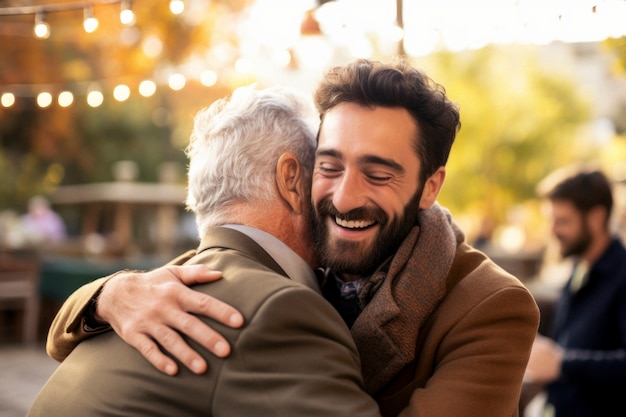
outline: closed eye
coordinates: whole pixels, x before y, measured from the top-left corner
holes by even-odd
[[[331,165],[325,164],[319,164],[317,168],[318,172],[323,175],[328,176],[334,176],[339,174],[342,170]]]
[[[372,174],[368,174],[367,177],[371,182],[378,184],[384,184],[390,181],[394,177],[387,175],[379,175],[381,174],[376,175]]]

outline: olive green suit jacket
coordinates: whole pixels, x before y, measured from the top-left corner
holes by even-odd
[[[28,416],[64,417],[105,416],[289,416],[379,416],[377,405],[363,390],[358,353],[348,328],[333,307],[316,292],[285,277],[283,271],[259,245],[244,234],[228,228],[215,228],[202,243],[198,254],[186,263],[203,263],[215,270],[222,270],[224,278],[214,283],[195,286],[196,290],[208,293],[238,308],[244,314],[245,324],[242,329],[233,329],[212,322],[211,326],[225,336],[233,348],[229,358],[220,359],[193,343],[210,365],[205,375],[195,375],[181,365],[177,377],[166,376],[158,371],[134,349],[110,331],[83,341],[63,361],[35,399]],[[61,311],[56,319],[67,323],[68,318],[73,318],[67,337],[80,330],[80,311],[69,309]],[[91,297],[102,281],[96,281],[81,292],[76,297]]]

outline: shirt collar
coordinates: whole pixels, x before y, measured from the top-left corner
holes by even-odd
[[[223,226],[239,231],[252,239],[268,253],[279,265],[287,274],[291,280],[302,284],[310,288],[319,293],[321,292],[318,282],[314,273],[310,266],[297,254],[287,245],[279,239],[267,232],[249,226],[236,224],[227,224]]]

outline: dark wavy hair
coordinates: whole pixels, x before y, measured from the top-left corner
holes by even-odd
[[[606,219],[607,225],[613,209],[613,200],[611,180],[600,170],[585,170],[566,176],[571,170],[564,169],[557,172],[545,180],[539,192],[542,197],[552,200],[557,200],[566,201],[572,203],[579,212],[586,214],[592,209],[597,206],[605,207],[607,215]]]
[[[327,112],[340,103],[348,102],[370,107],[380,106],[389,108],[398,107],[405,108],[416,122],[418,133],[414,143],[414,148],[421,163],[420,180],[423,182],[441,166],[446,165],[453,142],[461,126],[458,106],[448,99],[444,87],[434,81],[421,71],[411,66],[407,60],[399,58],[389,63],[385,63],[360,59],[344,66],[333,67],[326,73],[314,92],[314,101],[322,123]]]

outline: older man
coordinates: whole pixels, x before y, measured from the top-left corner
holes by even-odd
[[[161,373],[113,332],[101,334],[81,344],[63,361],[36,398],[27,416],[65,417],[72,416],[265,416],[379,416],[376,404],[363,390],[358,354],[348,328],[334,309],[320,295],[313,269],[315,259],[310,228],[310,176],[314,155],[314,135],[302,116],[303,103],[294,95],[272,90],[257,91],[247,88],[236,91],[230,100],[220,100],[197,115],[189,148],[189,187],[187,205],[195,214],[202,238],[196,254],[187,263],[224,271],[226,278],[214,284],[196,286],[193,290],[207,293],[231,303],[244,315],[246,325],[237,329],[220,327],[235,352],[222,360],[201,349],[203,358],[210,363],[210,370],[201,376],[184,370],[175,379]]]

